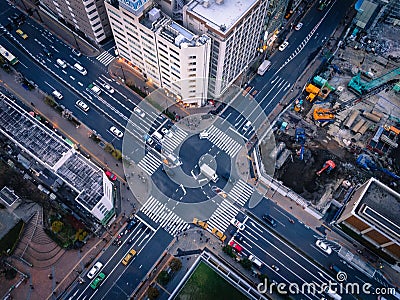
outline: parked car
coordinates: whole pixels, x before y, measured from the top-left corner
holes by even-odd
[[[77,100],[76,103],[76,105],[84,111],[87,112],[89,110],[89,106],[81,100]]]
[[[63,95],[59,92],[56,90],[55,89],[52,93],[53,96],[60,100],[63,98]]]
[[[233,240],[231,240],[229,244],[229,246],[230,246],[234,249],[239,253],[243,250],[243,248]]]
[[[106,176],[111,180],[114,181],[117,179],[117,176],[110,171],[108,170],[106,171],[105,172]]]
[[[279,51],[283,51],[289,44],[289,42],[288,41],[284,41],[279,47],[279,49],[278,47]]]
[[[320,240],[317,240],[315,244],[316,246],[327,254],[330,255],[332,252],[332,250],[327,244]]]
[[[96,263],[90,270],[87,275],[88,278],[90,279],[94,278],[94,277],[99,271],[102,267],[104,265],[100,262],[96,262]]]
[[[110,127],[110,132],[114,134],[116,137],[121,138],[123,137],[123,132],[122,132],[114,126]]]

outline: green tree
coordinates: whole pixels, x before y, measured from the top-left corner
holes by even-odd
[[[251,269],[252,263],[248,258],[245,258],[240,261],[240,262],[244,269],[249,270]]]
[[[114,151],[115,150],[113,146],[109,143],[107,143],[104,149],[105,151],[110,153]]]
[[[162,285],[164,285],[168,283],[170,279],[170,275],[164,270],[160,272],[157,278],[157,281]]]
[[[158,289],[152,286],[150,286],[147,291],[147,294],[148,298],[152,300],[157,298],[159,295],[160,294]]]
[[[51,226],[52,227],[52,231],[55,233],[59,233],[62,229],[64,225],[63,222],[57,220],[53,222]]]
[[[231,246],[227,245],[223,247],[223,252],[224,252],[228,255],[232,257],[235,257],[236,256],[233,251],[233,248]]]
[[[112,152],[112,155],[115,159],[120,160],[122,159],[122,154],[120,150],[116,149]]]
[[[177,258],[173,258],[170,263],[169,265],[172,271],[174,272],[178,271],[182,268],[182,264],[181,260]]]

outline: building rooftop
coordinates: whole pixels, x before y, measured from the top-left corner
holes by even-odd
[[[156,8],[152,8],[146,15],[146,17],[141,19],[140,23],[146,27],[162,37],[166,40],[178,47],[184,46],[195,46],[199,43],[204,44],[209,37],[203,36],[200,37],[191,32],[172,20],[167,16],[163,14],[160,10]]]
[[[5,101],[0,101],[0,130],[5,133],[14,140],[17,144],[22,146],[32,156],[41,160],[43,164],[47,165],[48,167],[53,168],[54,166],[71,147],[68,144],[60,142],[55,133],[44,127],[39,122],[26,112],[20,110],[7,104]]]
[[[47,167],[57,175],[72,188],[76,190],[79,194],[76,200],[86,207],[88,210],[92,210],[104,194],[103,187],[104,174],[101,169],[76,152],[70,145],[54,132],[44,126],[21,107],[4,96],[0,93],[1,98],[0,103],[0,131],[4,133],[10,140],[12,140],[28,154],[43,165]]]
[[[16,195],[15,195],[14,191],[9,189],[9,188],[5,186],[0,192],[0,199],[9,206],[11,206],[19,197]]]
[[[9,234],[8,233],[20,220],[15,214],[6,210],[0,209],[0,241],[5,235]]]
[[[356,214],[361,217],[372,225],[393,237],[400,242],[400,225],[398,221],[400,214],[400,195],[374,178],[371,178],[363,195],[355,209]]]
[[[199,18],[203,20],[208,26],[223,34],[231,29],[235,23],[241,19],[245,14],[258,0],[194,0],[189,3],[187,11]]]

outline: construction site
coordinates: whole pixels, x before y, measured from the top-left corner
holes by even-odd
[[[324,48],[320,53],[323,58],[321,67],[308,81],[299,95],[278,119],[274,126],[274,131],[277,147],[272,154],[276,156],[275,178],[307,200],[322,215],[327,216],[330,208],[336,211],[341,207],[352,190],[373,176],[394,190],[400,192],[400,152],[398,148],[400,128],[400,44],[398,38],[400,34],[400,28],[379,22],[367,33],[350,26],[336,46],[330,50]],[[272,155],[262,144],[260,150],[263,161]]]

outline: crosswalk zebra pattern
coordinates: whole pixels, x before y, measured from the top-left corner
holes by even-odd
[[[235,206],[229,201],[225,199],[226,200],[223,200],[219,206],[214,212],[209,219],[207,223],[209,224],[208,229],[210,231],[215,227],[220,231],[224,232],[228,227],[232,218],[233,218],[238,214],[239,210],[236,206]]]
[[[190,227],[190,225],[182,219],[176,214],[171,210],[161,203],[154,197],[150,196],[149,198],[140,210],[140,211],[146,215],[155,222],[157,223],[173,236],[175,236],[181,232],[182,232]]]
[[[236,155],[239,151],[241,147],[240,143],[239,143],[213,125],[206,130],[209,134],[208,139],[218,147],[232,157],[236,156]]]
[[[113,55],[106,51],[102,53],[96,57],[96,61],[97,59],[98,61],[106,66],[115,58]]]
[[[228,196],[237,203],[242,206],[246,203],[253,193],[253,188],[250,186],[244,181],[240,179],[238,181],[230,191],[229,190]]]
[[[165,136],[164,141],[163,139],[162,145],[163,149],[171,153],[175,150],[180,143],[182,143],[186,137],[188,133],[178,127],[175,128],[177,128],[174,133],[173,131],[173,136],[171,137]]]
[[[150,176],[156,171],[161,164],[161,160],[153,154],[150,152],[148,152],[140,161],[138,164],[139,167],[143,170]]]

